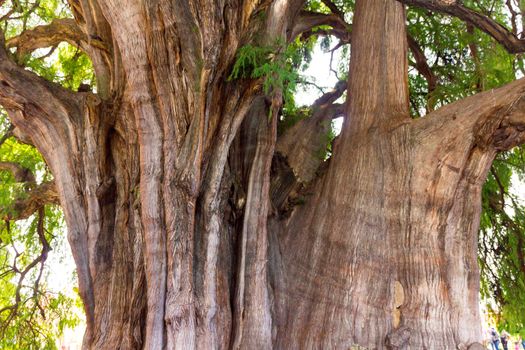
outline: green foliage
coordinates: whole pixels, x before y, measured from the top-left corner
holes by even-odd
[[[69,253],[60,247],[65,244],[65,226],[60,209],[46,206],[41,216],[36,214],[23,221],[4,220],[0,222],[0,349],[56,349],[56,341],[66,327],[74,327],[80,322],[79,311],[79,297],[71,290],[65,294],[51,285],[48,256],[52,259],[64,259]],[[51,176],[40,154],[31,146],[19,143],[11,136],[0,147],[0,162],[13,162],[35,174],[37,183],[50,180]],[[27,196],[27,184],[17,182],[9,171],[0,171],[0,219],[18,214],[12,210],[16,201]],[[0,109],[0,136],[7,132],[9,126],[4,112]],[[43,238],[50,246],[51,252],[43,254]],[[43,231],[39,233],[38,228],[40,218],[43,220]],[[76,284],[71,277],[71,286]],[[34,261],[38,262],[31,268]],[[44,234],[42,239],[38,234]],[[59,266],[55,262],[52,266]]]
[[[497,319],[499,326],[515,333],[525,327],[525,206],[523,200],[523,161],[525,150],[521,146],[511,151],[500,155],[493,165],[491,172],[483,189],[483,210],[480,226],[479,248],[482,277],[481,291],[484,299],[488,301],[488,306]],[[515,195],[516,191],[522,191],[521,196]]]
[[[53,48],[53,55],[43,58],[37,57],[33,54],[22,58],[24,65],[32,70],[39,75],[49,80],[60,84],[64,87],[75,91],[82,84],[87,84],[95,88],[96,82],[93,68],[89,59],[79,48],[66,43],[60,43],[57,48]]]
[[[410,71],[409,77],[411,89],[411,103],[412,113],[417,116],[423,115],[428,108],[434,109],[457,100],[481,91],[497,87],[514,80],[516,76],[515,64],[522,61],[520,57],[509,54],[489,36],[476,29],[467,28],[466,24],[460,20],[418,9],[410,9],[407,16],[409,33],[422,48],[428,61],[430,67],[438,79],[438,87],[433,91],[429,91],[425,80],[413,67]],[[503,14],[497,12],[497,7],[491,11],[491,18],[502,19]],[[412,66],[416,66],[411,55]],[[483,2],[476,2],[479,6]],[[471,51],[475,48],[476,52]]]
[[[92,66],[90,61],[86,55],[82,53],[79,48],[63,43],[58,48],[58,56],[54,65],[62,77],[61,85],[71,89],[77,89],[80,84],[87,84],[91,86],[95,86],[95,78]]]
[[[301,63],[302,57],[299,43],[288,45],[287,44],[282,52],[278,51],[283,45],[279,43],[273,46],[264,46],[260,47],[251,45],[245,45],[238,50],[237,58],[228,80],[247,78],[258,79],[263,79],[263,89],[265,94],[268,94],[275,90],[282,91],[285,100],[285,104],[293,102],[293,97],[299,77],[297,72],[297,68]]]
[[[234,65],[229,79],[250,78],[254,77],[253,71],[258,67],[266,63],[269,59],[270,54],[273,52],[273,49],[269,47],[261,47],[253,46],[248,44],[242,47],[238,50],[237,57],[236,61]]]

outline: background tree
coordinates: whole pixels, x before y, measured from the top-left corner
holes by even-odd
[[[36,230],[42,249],[41,262],[50,245],[41,229],[47,215],[43,206],[61,201],[87,319],[86,348],[343,348],[356,344],[371,348],[462,348],[481,340],[477,235],[483,207],[481,246],[484,294],[494,293],[504,320],[520,328],[517,286],[523,288],[521,206],[509,193],[514,174],[520,175],[522,149],[505,152],[523,142],[523,80],[513,81],[524,65],[519,53],[523,51],[521,4],[490,1],[327,1],[276,0],[272,1],[69,1],[66,7],[55,1],[28,2],[2,1],[2,24],[6,39],[0,52],[0,101],[12,124],[4,132],[37,147],[54,177],[35,182],[28,167],[4,166],[30,199],[10,194],[7,228],[19,213],[35,214]],[[347,78],[306,108],[297,108],[293,102],[293,90],[305,80],[296,74],[319,37],[327,45],[335,38],[351,59]],[[332,142],[331,118],[346,115],[341,134]],[[482,184],[490,172],[482,207]],[[401,2],[412,6],[407,16]]]

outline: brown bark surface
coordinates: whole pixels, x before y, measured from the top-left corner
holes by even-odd
[[[482,341],[479,308],[479,273],[476,258],[481,186],[495,154],[525,141],[524,80],[471,97],[414,120],[408,115],[407,42],[404,5],[394,0],[357,0],[354,16],[349,80],[315,102],[312,115],[277,137],[277,126],[283,93],[276,86],[264,96],[260,80],[229,78],[237,50],[245,44],[269,46],[285,42],[323,22],[341,28],[341,14],[315,16],[301,11],[304,0],[247,1],[167,0],[139,1],[70,1],[76,19],[56,21],[46,27],[38,27],[8,42],[6,46],[27,52],[58,41],[78,40],[93,62],[97,76],[98,93],[67,91],[18,66],[0,46],[0,102],[8,111],[13,124],[41,151],[54,175],[55,188],[45,188],[53,198],[59,197],[65,215],[87,319],[84,349],[347,349],[356,344],[371,349],[453,349]],[[345,113],[344,127],[327,162],[318,157],[330,119]],[[346,105],[333,104],[348,86]]]

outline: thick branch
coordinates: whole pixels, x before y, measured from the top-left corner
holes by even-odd
[[[16,37],[9,39],[6,44],[8,48],[16,47],[21,55],[25,54],[36,49],[55,46],[62,42],[67,42],[75,46],[79,46],[85,51],[89,51],[88,44],[100,49],[108,51],[102,41],[90,38],[82,32],[80,28],[73,19],[65,18],[63,19],[55,19],[50,24],[38,26],[30,30],[26,30]]]
[[[509,53],[516,53],[525,52],[525,40],[519,38],[513,33],[506,28],[489,17],[461,5],[459,1],[429,0],[397,0],[401,3],[426,9],[454,16],[476,27],[491,36],[502,45],[504,46]]]
[[[352,116],[358,116],[349,123],[344,123],[341,137],[343,142],[350,147],[350,143],[345,143],[355,134],[377,126],[407,120],[409,116],[409,93],[407,77],[408,73],[406,27],[405,11],[403,5],[390,1],[369,0],[357,2],[354,16],[348,91],[352,97],[348,103],[348,114]],[[363,67],[376,67],[373,69],[363,69]],[[349,149],[343,153],[354,151]]]
[[[305,0],[277,0],[272,2],[267,12],[268,14],[265,31],[267,39],[274,40],[279,37],[286,38],[289,40],[293,40],[294,36],[293,35],[294,24],[299,16],[301,10],[306,2]]]
[[[458,142],[464,143],[470,139],[474,141],[476,147],[483,149],[492,149],[496,151],[506,150],[521,144],[525,143],[525,79],[520,79],[500,88],[476,94],[441,108],[416,121],[419,125],[418,129],[423,133],[422,137],[426,137],[430,146],[432,142],[429,138],[440,140],[444,137],[453,138]]]
[[[8,48],[16,47],[18,55],[22,57],[35,49],[47,47],[55,47],[62,42],[67,42],[72,45],[78,47],[90,57],[97,77],[97,87],[99,95],[103,98],[109,97],[112,82],[113,56],[111,42],[112,42],[110,30],[102,15],[95,21],[89,21],[86,24],[84,13],[82,6],[87,6],[90,17],[94,14],[90,13],[99,7],[95,4],[89,5],[83,1],[83,5],[75,6],[71,5],[76,19],[63,18],[54,20],[49,24],[38,26],[32,29],[22,32],[19,36],[9,39],[7,43]]]
[[[348,24],[342,18],[335,14],[325,14],[308,11],[301,11],[294,24],[292,36],[294,38],[304,33],[310,32],[315,28],[324,25],[332,27],[332,30],[328,31],[329,35],[333,35],[345,42],[350,42],[350,32],[348,29]]]
[[[344,43],[350,43],[350,25],[346,22],[344,12],[339,9],[331,0],[322,0],[323,4],[330,9],[331,14],[325,14],[307,11],[302,11],[296,20],[293,32],[295,36],[308,33],[307,37],[313,34],[312,29],[321,25],[327,25],[332,27],[332,30],[328,30],[316,31],[316,33],[322,32],[322,35],[332,35],[337,37]]]
[[[43,183],[30,191],[22,198],[16,200],[12,209],[7,212],[2,213],[3,219],[10,220],[19,220],[26,219],[36,212],[44,206],[50,204],[59,205],[59,198],[54,181],[53,181]]]
[[[319,108],[319,107],[328,105],[332,104],[343,95],[347,88],[347,82],[345,81],[338,81],[333,90],[326,93],[320,97],[314,102],[313,107],[314,108]]]
[[[301,12],[295,24],[293,31],[294,37],[301,35],[306,36],[316,35],[334,36],[339,39],[342,44],[349,44],[351,41],[351,25],[347,23],[339,10],[328,0],[323,1],[326,5],[331,4],[329,7],[334,14],[327,14],[305,11]],[[436,89],[438,81],[437,77],[433,72],[430,67],[422,49],[412,36],[407,33],[407,38],[409,47],[415,59],[415,67],[419,72],[427,81],[429,93]],[[333,29],[312,31],[317,27],[322,25],[329,25]]]
[[[80,114],[80,100],[75,93],[67,90],[56,84],[49,82],[33,73],[15,64],[9,57],[8,53],[4,48],[3,36],[0,32],[0,102],[6,109],[19,110],[24,112],[35,118],[47,117],[48,120],[66,120],[71,111],[75,111],[77,115]]]

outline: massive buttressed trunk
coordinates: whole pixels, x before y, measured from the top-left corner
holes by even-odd
[[[407,53],[404,6],[393,0],[356,0],[349,79],[315,102],[311,115],[278,136],[277,129],[283,93],[278,85],[263,93],[262,79],[231,78],[237,50],[244,45],[275,47],[277,53],[298,34],[319,23],[301,11],[303,0],[247,1],[233,0],[71,1],[79,41],[92,60],[97,77],[97,93],[68,91],[37,77],[13,63],[4,49],[0,51],[0,103],[8,110],[11,121],[40,149],[53,173],[66,219],[87,321],[84,349],[347,349],[356,344],[371,349],[450,349],[468,347],[482,340],[479,307],[479,274],[476,257],[481,185],[496,153],[523,142],[525,81],[521,81],[459,101],[417,120],[410,118],[408,106]],[[332,116],[346,114],[341,135],[336,140],[329,161],[318,158]],[[346,105],[334,104],[348,86]]]
[[[353,26],[352,56],[350,68],[347,116],[328,169],[311,201],[293,213],[283,229],[281,244],[285,284],[282,295],[291,311],[282,328],[283,334],[291,334],[281,345],[286,348],[298,341],[305,349],[321,344],[326,348],[347,348],[353,343],[381,349],[386,343],[393,347],[426,348],[455,348],[458,343],[468,344],[481,339],[478,305],[478,276],[476,256],[476,236],[480,205],[480,189],[486,172],[494,154],[491,150],[480,151],[472,134],[476,119],[457,115],[451,123],[433,115],[416,121],[409,118],[405,22],[403,5],[392,1],[357,1]]]

